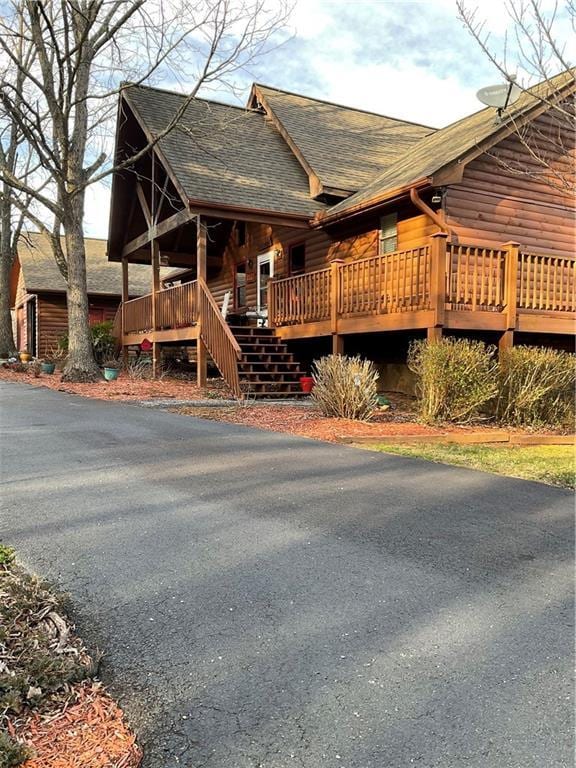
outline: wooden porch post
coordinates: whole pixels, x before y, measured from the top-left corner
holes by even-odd
[[[154,238],[151,242],[152,282],[152,353],[152,374],[154,379],[159,372],[161,357],[160,345],[156,341],[157,319],[157,294],[160,288],[159,246],[157,242]]]
[[[128,348],[124,345],[125,325],[125,304],[129,298],[129,269],[127,257],[122,257],[122,284],[121,307],[121,337],[120,341],[124,366],[126,366],[128,361]]]
[[[197,232],[197,278],[206,280],[207,274],[206,232],[201,216],[197,216],[196,222]],[[203,319],[199,313],[198,322],[197,355],[197,381],[198,387],[205,387],[207,380],[207,350],[200,336],[201,332]],[[198,282],[198,294],[197,307],[201,308],[200,293],[201,289]]]
[[[510,241],[501,246],[507,251],[506,258],[504,280],[504,296],[505,306],[506,328],[499,341],[499,351],[507,349],[513,345],[514,331],[516,326],[517,312],[517,284],[519,253],[520,244],[515,241]]]
[[[344,263],[344,259],[335,259],[330,262],[331,268],[331,294],[330,298],[331,314],[332,353],[333,354],[342,354],[344,346],[342,337],[338,335],[338,323],[340,304],[340,265]]]
[[[429,342],[434,342],[439,341],[442,337],[445,315],[446,289],[446,264],[447,242],[448,233],[443,232],[437,232],[431,236],[431,261],[430,284],[430,306],[434,313],[434,326],[427,328],[427,338]]]

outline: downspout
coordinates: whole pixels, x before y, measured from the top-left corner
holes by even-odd
[[[410,187],[410,199],[414,206],[416,207],[431,219],[439,227],[441,232],[453,236],[454,234],[452,230],[447,225],[443,217],[429,207],[420,197],[415,187]]]

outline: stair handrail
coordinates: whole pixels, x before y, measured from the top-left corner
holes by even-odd
[[[199,289],[199,305],[198,309],[200,325],[200,337],[224,379],[232,391],[235,397],[241,398],[242,394],[240,386],[238,363],[242,356],[242,350],[227,323],[223,318],[220,310],[205,281],[202,277],[198,277],[197,281]]]

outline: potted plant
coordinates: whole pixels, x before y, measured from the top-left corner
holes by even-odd
[[[54,359],[49,356],[44,357],[41,363],[41,372],[44,374],[48,374],[50,375],[54,373],[56,364]]]
[[[24,363],[28,361],[29,363],[32,358],[32,354],[26,349],[24,349],[19,352],[20,361]]]
[[[301,376],[299,380],[302,392],[307,393],[311,393],[314,386],[314,381],[313,377],[309,376]]]
[[[103,362],[104,376],[105,380],[109,381],[113,381],[117,379],[120,371],[120,362],[116,359],[108,359]]]

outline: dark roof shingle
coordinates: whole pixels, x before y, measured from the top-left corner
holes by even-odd
[[[370,182],[383,168],[393,162],[424,137],[434,132],[434,128],[331,103],[283,91],[257,83],[254,87],[264,100],[264,106],[270,109],[284,128],[308,164],[324,186],[346,190],[353,192]]]
[[[398,160],[388,167],[371,182],[355,194],[334,206],[327,212],[325,218],[343,214],[384,198],[387,192],[404,188],[432,175],[446,166],[462,157],[499,132],[506,125],[495,122],[496,113],[493,108],[487,108],[462,119],[424,138],[403,154]],[[549,81],[541,83],[522,93],[519,99],[507,112],[507,117],[511,120],[516,120],[540,104],[545,103],[560,90],[574,85],[574,74],[569,71],[562,73]]]
[[[31,293],[42,292],[66,292],[66,283],[58,268],[53,255],[49,238],[44,233],[26,232],[20,239],[18,247],[18,256],[23,274],[26,290]],[[107,260],[107,241],[101,239],[85,238],[88,294],[121,295],[122,278],[121,265]],[[151,289],[151,266],[131,264],[129,268],[129,292],[132,297],[149,293]],[[166,273],[171,270],[162,270]]]
[[[308,177],[279,133],[258,112],[196,98],[188,106],[180,125],[160,142],[160,148],[189,199],[236,208],[254,209],[307,217],[322,209],[323,205],[310,198]],[[182,103],[184,95],[141,86],[133,86],[125,91],[125,98],[151,134],[160,132]]]

